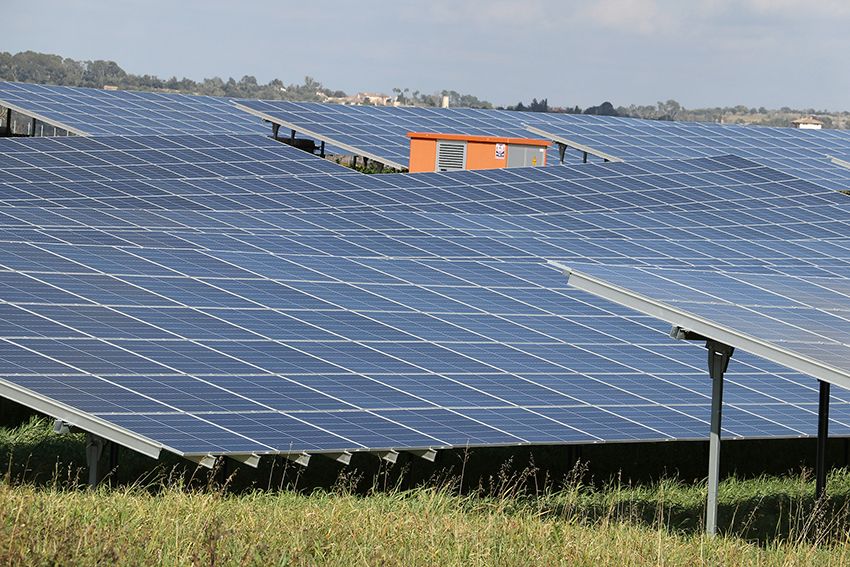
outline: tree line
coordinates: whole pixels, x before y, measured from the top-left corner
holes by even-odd
[[[322,83],[309,76],[301,83],[285,83],[279,79],[274,79],[265,84],[259,83],[255,76],[245,75],[241,79],[213,77],[197,81],[191,79],[174,77],[163,79],[150,74],[139,75],[128,73],[115,62],[106,60],[81,61],[50,54],[28,51],[16,53],[0,52],[0,80],[67,86],[101,88],[108,85],[123,89],[149,91],[167,91],[214,96],[238,98],[256,98],[270,100],[319,101],[347,96],[344,91],[325,87]],[[467,106],[481,108],[492,108],[491,104],[474,96],[450,90],[427,94],[406,89],[394,89],[402,102],[426,106],[440,106],[443,96],[449,96],[451,106]]]
[[[535,98],[529,103],[520,102],[503,108],[507,110],[614,116],[671,121],[687,121],[742,124],[756,124],[764,126],[789,126],[791,121],[802,116],[817,116],[824,124],[825,128],[850,128],[850,112],[844,111],[839,112],[809,108],[796,109],[785,106],[778,109],[768,109],[762,106],[757,108],[743,105],[692,109],[688,109],[675,100],[660,101],[653,105],[633,105],[616,107],[609,101],[582,109],[578,106],[570,107],[549,106],[547,98],[539,99]]]

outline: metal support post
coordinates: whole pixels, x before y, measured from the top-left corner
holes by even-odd
[[[294,144],[294,142],[296,135],[296,131],[293,129],[290,134],[290,144]]]
[[[560,163],[563,164],[565,160],[565,152],[567,148],[567,145],[562,143],[558,143],[558,150]]]
[[[220,482],[223,486],[228,482],[229,468],[228,457],[222,456],[219,461],[220,470],[219,471],[220,477]]]
[[[13,133],[12,128],[12,109],[7,107],[5,114],[5,136],[12,136]]]
[[[708,339],[705,344],[708,351],[708,363],[709,373],[712,380],[711,419],[710,425],[709,454],[708,487],[706,514],[706,534],[715,535],[717,528],[718,506],[717,502],[720,467],[721,430],[723,379],[734,351],[733,347]]]
[[[587,163],[588,159],[588,154],[587,152],[583,152],[583,163]]]
[[[817,441],[816,468],[816,485],[815,496],[817,500],[822,499],[826,493],[827,472],[826,459],[826,454],[828,435],[830,385],[831,383],[819,380],[818,434]]]
[[[31,129],[30,136],[36,136],[36,130],[37,120],[36,118],[32,118],[31,125]]]
[[[369,158],[363,156],[362,160],[363,164],[363,169],[365,170],[368,168]]]
[[[279,138],[279,133],[280,125],[275,123],[272,123],[272,127],[273,137],[276,140],[280,139]]]
[[[326,157],[325,150],[325,141],[321,141],[320,146],[320,157],[324,158]]]
[[[356,169],[357,165],[357,156],[355,155],[351,157],[351,167]]]
[[[721,428],[723,385],[724,375],[728,368],[729,362],[734,353],[735,348],[681,327],[674,325],[669,336],[673,338],[683,340],[705,340],[705,346],[708,352],[708,366],[709,374],[712,380],[711,417],[710,422],[708,482],[706,513],[706,534],[714,536],[717,529],[718,505],[717,500],[720,468]]]
[[[87,432],[86,437],[86,458],[88,470],[88,485],[93,488],[99,483],[99,463],[106,441],[102,438]]]
[[[109,462],[110,472],[113,472],[117,469],[119,461],[119,454],[120,446],[113,442],[110,442],[109,447],[110,447]]]

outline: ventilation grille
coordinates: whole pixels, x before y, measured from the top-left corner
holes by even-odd
[[[466,146],[465,142],[449,142],[439,141],[437,144],[437,171],[443,171],[462,170],[465,168]]]

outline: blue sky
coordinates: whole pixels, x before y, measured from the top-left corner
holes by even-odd
[[[689,107],[737,105],[776,107],[787,106],[839,110],[849,109],[850,2],[843,0],[574,0],[546,1],[467,0],[304,2],[265,0],[222,1],[216,0],[4,0],[5,25],[0,50],[14,52],[31,49],[79,59],[114,59],[129,72],[194,78],[255,75],[262,83],[277,77],[290,84],[310,75],[331,88],[354,92],[363,90],[390,92],[394,86],[428,93],[450,88],[501,104],[547,97],[550,104],[587,106],[609,100],[616,105],[647,104],[672,98]]]

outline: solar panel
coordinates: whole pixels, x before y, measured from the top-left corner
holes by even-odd
[[[293,179],[332,175],[346,185],[340,178],[359,174],[352,170],[301,151],[266,137],[252,134],[205,137],[190,135],[175,136],[0,138],[0,200],[8,204],[24,204],[134,208],[202,208],[215,209],[281,206],[276,202],[270,202],[261,194],[280,186],[293,188]],[[241,205],[227,199],[228,192],[241,196]],[[277,178],[273,185],[262,180],[269,177]]]
[[[1,81],[0,86],[0,107],[8,108],[40,122],[34,132],[31,124],[12,125],[16,131],[31,135],[53,135],[53,127],[78,135],[152,135],[252,133],[267,133],[270,129],[255,118],[235,109],[227,98],[172,93],[113,90],[20,83]]]
[[[625,266],[578,265],[569,278],[575,285],[646,313],[651,313],[682,327],[760,355],[779,364],[850,389],[850,368],[847,345],[850,338],[850,289],[843,277],[811,277],[788,274],[753,274],[730,271],[701,271],[697,273],[677,269]]]
[[[527,126],[530,132],[603,157],[630,161],[635,160],[708,156],[729,153],[804,179],[816,182],[837,190],[847,189],[850,184],[850,171],[831,164],[829,157],[850,153],[850,133],[838,130],[814,130],[686,122],[657,121],[615,117],[573,117],[569,120],[553,120],[546,117]]]
[[[842,233],[848,207],[838,202],[808,206],[805,193],[795,198],[804,205],[725,210],[722,214],[699,211],[568,212],[538,216],[412,212],[148,211],[3,207],[0,211],[0,296],[15,313],[5,317],[0,352],[4,394],[34,405],[50,399],[52,415],[96,420],[101,431],[131,435],[152,454],[159,446],[183,455],[321,452],[635,440],[699,439],[707,427],[708,391],[702,349],[672,342],[645,317],[621,318],[628,312],[567,287],[559,273],[541,264],[542,259],[625,262],[706,270],[723,264],[754,273],[771,273],[790,265],[813,272],[845,273],[850,254]],[[735,359],[746,371],[729,388],[726,426],[731,437],[809,436],[814,433],[808,379],[775,364],[747,355]],[[833,404],[836,434],[847,433],[850,403]],[[728,162],[715,179],[734,179]]]
[[[365,156],[398,169],[407,169],[409,160],[409,139],[406,134],[412,131],[437,133],[528,138],[539,138],[525,130],[524,123],[538,121],[540,113],[462,108],[449,109],[418,107],[352,106],[304,102],[239,100],[237,106],[247,112],[283,127],[328,143],[352,154]],[[558,163],[558,151],[550,149],[547,162]]]

